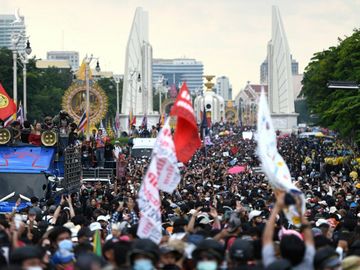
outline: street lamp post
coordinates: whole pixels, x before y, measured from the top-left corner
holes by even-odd
[[[116,84],[116,90],[117,104],[116,111],[119,115],[119,108],[120,104],[119,97],[119,86],[121,78],[121,76],[119,75],[114,75],[113,77]]]
[[[26,121],[27,113],[27,72],[26,65],[28,62],[28,61],[26,54],[22,62],[23,64],[23,98],[24,114],[24,118]]]
[[[164,79],[164,77],[165,76],[161,75],[158,80],[158,87],[157,91],[158,89],[159,99],[159,113],[161,116],[162,112],[161,104],[162,102],[162,91]]]
[[[86,88],[86,110],[87,124],[86,137],[88,141],[90,138],[90,80],[89,76],[90,70],[90,64],[93,59],[94,59],[92,55],[91,55],[89,59],[86,55],[85,60],[86,66],[85,70]],[[98,73],[100,70],[99,62],[97,60],[96,68],[95,68]]]
[[[28,62],[28,59],[27,55],[30,55],[32,51],[29,40],[27,41],[27,45],[25,49],[25,53],[21,56],[23,67],[23,97],[24,115],[24,120],[28,119],[27,118],[27,71],[26,66]]]
[[[15,48],[14,48],[12,53],[13,55],[13,99],[16,105],[17,103],[17,52]]]
[[[116,95],[117,99],[116,114],[116,118],[120,117],[119,116],[119,112],[120,114],[119,109],[120,104],[119,97],[119,86],[121,78],[121,76],[119,75],[114,75],[113,77],[116,84]],[[120,131],[121,130],[117,129],[117,133],[116,135],[118,139],[120,136]],[[117,119],[116,121],[118,121]]]
[[[27,106],[26,99],[26,65],[28,62],[27,55],[31,54],[32,49],[31,49],[29,40],[27,40],[27,44],[25,50],[25,52],[21,52],[21,54],[18,50],[18,45],[21,39],[27,37],[22,33],[14,33],[14,31],[11,35],[12,48],[13,64],[13,99],[15,104],[17,104],[17,61],[18,53],[21,57],[21,59],[23,66],[23,71],[24,81],[23,85],[24,89],[24,116],[26,120],[26,104]]]

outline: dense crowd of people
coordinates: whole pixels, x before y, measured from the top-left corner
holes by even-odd
[[[173,194],[161,193],[162,239],[159,245],[147,239],[138,239],[136,232],[140,216],[136,201],[139,189],[150,159],[145,157],[137,158],[130,156],[126,147],[116,142],[114,147],[100,131],[93,133],[93,138],[105,138],[101,141],[96,140],[84,141],[82,148],[84,167],[94,166],[93,161],[87,158],[94,149],[99,168],[104,166],[102,159],[121,159],[125,170],[110,184],[83,184],[78,192],[63,195],[59,203],[54,199],[42,201],[35,197],[31,198],[32,207],[19,212],[15,207],[11,214],[0,214],[0,244],[2,252],[0,262],[2,267],[31,270],[49,269],[66,270],[74,269],[85,270],[110,269],[193,269],[204,270],[227,269],[313,269],[317,270],[360,269],[360,182],[358,178],[359,167],[355,159],[357,153],[335,138],[300,138],[296,135],[279,136],[278,149],[289,167],[295,184],[304,192],[306,200],[306,211],[302,212],[298,202],[280,190],[273,190],[261,170],[256,151],[256,141],[243,139],[242,133],[245,129],[232,124],[217,124],[211,128],[210,137],[211,143],[197,151],[188,164],[180,164],[181,182]],[[295,204],[300,212],[301,228],[293,227],[283,215],[289,204]],[[325,162],[326,158],[339,156],[345,153],[349,156],[336,165]],[[229,169],[237,165],[245,166],[246,171],[235,174],[229,173]],[[110,143],[111,151],[106,156],[106,146]],[[158,132],[154,126],[149,133],[154,135]]]

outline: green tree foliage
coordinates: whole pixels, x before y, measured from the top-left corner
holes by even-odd
[[[45,116],[55,116],[61,109],[62,97],[65,91],[70,85],[72,83],[73,75],[70,69],[60,69],[56,68],[38,69],[35,65],[36,61],[35,57],[30,59],[27,65],[27,102],[28,106],[27,111],[28,112],[27,117],[30,121],[42,121]],[[7,49],[0,49],[0,81],[10,96],[12,96],[13,83],[12,52]],[[18,101],[23,100],[23,85],[22,66],[21,61],[18,61],[17,71],[18,95]]]
[[[13,66],[12,53],[10,50],[4,49],[0,49],[0,82],[10,95],[12,93],[13,79]]]
[[[29,59],[27,66],[27,95],[28,113],[27,118],[31,121],[41,121],[46,116],[54,116],[61,110],[62,98],[66,90],[68,89],[72,82],[74,77],[70,69],[62,69],[54,68],[40,69],[36,68],[36,57]],[[12,96],[13,82],[13,68],[12,51],[7,49],[0,49],[0,81],[10,96]],[[111,78],[105,78],[98,80],[98,83],[105,92],[108,97],[108,103],[109,105],[105,123],[109,120],[113,121],[116,114],[116,82]],[[17,78],[18,86],[18,99],[20,102],[23,98],[23,79],[21,61],[18,61],[18,74]],[[121,79],[119,86],[120,109],[121,111],[122,87],[123,83]]]
[[[360,142],[360,90],[329,89],[326,84],[330,81],[353,81],[360,82],[360,29],[355,29],[353,35],[343,40],[339,39],[339,44],[321,52],[315,53],[311,61],[305,69],[302,93],[306,98],[310,111],[319,116],[319,124],[326,127],[339,131],[341,135],[349,139],[353,142]]]
[[[114,121],[116,114],[117,105],[116,86],[116,82],[111,78],[103,78],[97,81],[99,85],[105,92],[108,98],[108,112],[106,118],[106,122],[110,120],[112,121],[110,122]],[[123,87],[123,82],[124,81],[120,80],[119,87],[119,108],[121,114],[122,89]]]
[[[159,98],[159,94],[154,88],[153,91],[153,110],[159,112],[160,112],[159,103],[160,102]],[[161,94],[161,103],[163,103],[166,98],[166,94],[162,93]]]

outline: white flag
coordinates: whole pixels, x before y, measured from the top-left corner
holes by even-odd
[[[269,110],[264,92],[262,91],[259,102],[258,116],[257,123],[257,136],[258,154],[260,158],[262,164],[262,168],[265,173],[269,179],[270,184],[276,188],[283,190],[298,189],[291,183],[291,176],[288,168],[285,162],[282,157],[277,150],[277,145],[276,136],[271,119]]]
[[[175,153],[175,149],[168,118],[158,136],[154,147],[150,164],[143,181],[138,196],[138,204],[140,211],[140,219],[137,234],[140,238],[148,238],[156,243],[160,243],[162,237],[161,214],[160,209],[161,203],[159,193],[159,189],[166,192],[171,193],[175,190],[180,180],[180,174]]]
[[[175,190],[181,179],[179,169],[177,165],[177,161],[174,144],[169,123],[170,119],[168,118],[165,123],[160,132],[157,138],[153,152],[151,163],[156,163],[157,172],[159,188],[161,190],[170,193],[170,194]]]
[[[274,188],[286,191],[286,192],[299,195],[303,198],[303,197],[302,193],[292,182],[290,172],[287,165],[282,157],[278,152],[277,147],[276,133],[275,133],[266,99],[263,89],[262,90],[259,102],[259,104],[257,123],[257,136],[258,154],[260,158],[262,166],[262,169],[268,178],[270,183]],[[299,225],[299,220],[296,214],[295,206],[291,206],[285,213],[290,223],[295,225]],[[305,208],[305,203],[303,199],[303,211]]]
[[[140,217],[139,226],[137,231],[137,235],[141,238],[148,238],[156,243],[160,243],[162,234],[161,217],[160,207],[161,205],[158,186],[158,180],[156,168],[156,164],[153,162],[151,162],[145,176],[139,191],[138,198],[138,204],[140,212]]]
[[[160,221],[160,224],[154,224],[152,219],[150,219],[144,216],[143,215],[140,219],[138,226],[137,235],[141,238],[147,238],[151,240],[155,243],[159,244],[161,240],[162,236],[161,223]]]

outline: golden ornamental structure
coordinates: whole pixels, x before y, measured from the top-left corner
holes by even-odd
[[[62,108],[69,113],[69,115],[73,117],[75,122],[79,123],[81,117],[86,109],[86,86],[85,81],[79,80],[72,83],[70,87],[66,91],[62,100]],[[99,123],[105,116],[108,110],[108,97],[104,91],[95,81],[91,80],[90,83],[90,127],[92,127]]]
[[[235,101],[231,100],[229,100],[226,102],[225,113],[225,118],[227,122],[231,122],[236,123],[238,120],[236,107],[235,109]]]
[[[216,76],[212,75],[206,75],[204,76],[207,81],[207,82],[204,83],[204,84],[206,87],[207,88],[206,91],[212,91],[214,84],[213,82],[212,84],[212,79]]]

